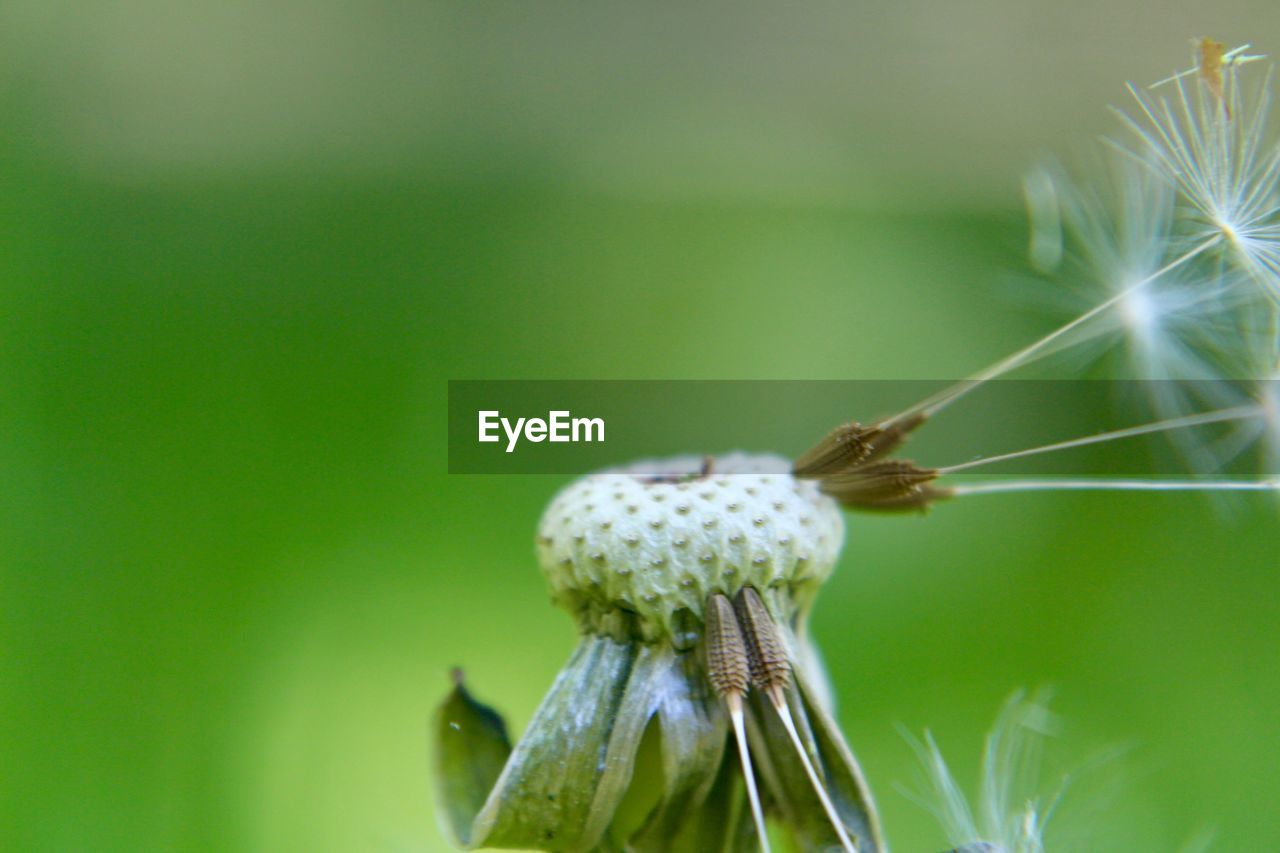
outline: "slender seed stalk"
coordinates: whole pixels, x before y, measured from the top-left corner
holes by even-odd
[[[789,709],[781,695],[777,695],[770,698],[801,760],[806,773],[821,804],[839,838],[841,844],[846,853],[858,853],[856,844],[851,840],[842,822],[801,741]]]
[[[736,597],[734,603],[745,641],[753,686],[764,693],[777,712],[793,744],[813,788],[846,853],[857,853],[857,847],[851,839],[800,738],[786,700],[786,693],[791,681],[790,665],[785,647],[772,619],[755,589],[746,585]]]
[[[771,853],[763,812],[755,779],[746,736],[743,715],[742,698],[741,694],[728,694],[724,697],[732,721],[742,766],[744,779],[762,853]]]
[[[951,495],[958,496],[1039,491],[1191,491],[1202,492],[1225,491],[1280,491],[1280,479],[1247,481],[1217,480],[1202,481],[1196,480],[1072,479],[1046,479],[1042,480],[1019,480],[1004,482],[989,482],[958,485],[951,487]]]
[[[1102,302],[1031,344],[935,394],[930,396],[886,420],[880,426],[887,426],[916,415],[933,416],[986,383],[1056,351],[1057,347],[1049,347],[1071,332],[1120,304],[1129,296],[1152,282],[1182,266],[1219,242],[1220,236],[1214,235],[1154,272],[1121,290]]]
[[[1252,418],[1262,414],[1262,407],[1255,405],[1248,405],[1164,420],[1136,426],[983,458],[937,469],[938,475],[944,475],[1005,461],[1133,437],[1185,428]]]

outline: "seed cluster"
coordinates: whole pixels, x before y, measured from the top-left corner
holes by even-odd
[[[929,484],[941,474],[937,469],[920,467],[908,460],[885,458],[897,450],[912,432],[927,419],[922,412],[871,426],[852,422],[837,427],[795,462],[793,472],[797,477],[820,480],[822,491],[849,508],[864,510],[897,511],[923,510],[935,501],[950,495],[950,490],[937,488]]]
[[[683,611],[700,625],[708,595],[718,591],[731,597],[746,584],[767,594],[779,591],[788,611],[810,597],[833,570],[845,533],[837,502],[822,494],[817,483],[793,478],[788,461],[780,457],[734,454],[707,461],[700,457],[686,457],[639,464],[583,478],[564,489],[546,511],[538,527],[537,551],[556,603],[576,614],[587,629],[599,630],[599,623],[611,613],[629,614],[644,638],[679,635]]]
[[[708,600],[706,610],[706,662],[708,678],[719,696],[735,696],[740,698],[746,694],[751,678],[751,672],[746,641],[742,634],[733,606],[726,597],[720,594],[713,594]]]
[[[734,607],[744,636],[752,685],[766,694],[773,700],[778,700],[790,685],[791,669],[787,651],[775,625],[763,602],[752,587],[744,587],[734,600]]]

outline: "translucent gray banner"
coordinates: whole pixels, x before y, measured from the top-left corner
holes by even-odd
[[[996,381],[973,387],[931,381],[526,381],[456,380],[448,382],[449,472],[453,474],[580,474],[645,458],[735,451],[770,452],[794,459],[839,424],[853,420],[871,424],[959,387],[967,393],[930,416],[898,454],[926,466],[941,468],[976,463],[965,471],[995,475],[1182,476],[1213,471],[1250,477],[1275,473],[1277,442],[1280,438],[1280,389],[1275,381],[1157,382],[1145,381]],[[975,461],[1122,430],[1138,432],[1157,422],[1164,426],[1147,434],[1121,436],[1080,446],[979,465]]]

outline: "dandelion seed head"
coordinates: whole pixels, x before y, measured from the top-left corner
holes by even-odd
[[[1177,189],[1179,204],[1191,212],[1191,237],[1221,241],[1223,260],[1246,273],[1249,281],[1280,302],[1280,200],[1276,197],[1280,176],[1280,152],[1269,126],[1272,75],[1266,74],[1254,90],[1246,92],[1239,75],[1244,64],[1262,58],[1244,55],[1242,47],[1222,53],[1218,44],[1206,39],[1200,41],[1196,68],[1178,73],[1146,90],[1129,87],[1138,109],[1134,115],[1120,114],[1139,142],[1130,154],[1162,173]]]
[[[1225,380],[1255,379],[1273,369],[1280,341],[1280,153],[1268,131],[1270,76],[1245,98],[1239,68],[1256,57],[1214,48],[1200,64],[1144,91],[1129,87],[1138,105],[1137,117],[1123,116],[1139,144],[1104,146],[1074,174],[1060,167],[1044,169],[1025,183],[1032,220],[1033,264],[1040,268],[1060,229],[1063,259],[1053,277],[1087,320],[1068,323],[1069,334],[1051,334],[1052,346],[1038,348],[1038,356],[1066,350],[1097,355],[1119,350],[1107,364],[1124,379],[1141,380],[1147,406],[1157,419],[1173,419],[1198,411],[1242,405],[1248,396]],[[1195,430],[1168,436],[1179,454],[1196,473],[1216,472],[1245,448],[1244,440],[1219,441],[1213,431]]]
[[[833,569],[844,540],[844,524],[836,501],[822,493],[818,483],[793,478],[788,460],[772,456],[733,454],[711,460],[714,477],[702,475],[703,457],[684,457],[644,462],[583,478],[565,488],[551,503],[540,522],[537,546],[540,563],[556,601],[592,630],[621,610],[635,622],[631,627],[647,639],[674,635],[677,612],[688,611],[701,620],[705,599],[714,592],[732,596],[744,585],[785,591],[777,599],[787,615],[813,595]],[[708,497],[695,503],[680,500],[681,487],[692,483],[705,487]],[[599,494],[622,494],[622,500],[598,501]]]
[[[1234,353],[1241,349],[1234,323],[1225,317],[1237,307],[1223,285],[1229,278],[1207,274],[1193,262],[1178,264],[1186,243],[1176,230],[1173,186],[1159,172],[1127,156],[1105,151],[1084,170],[1085,179],[1075,180],[1059,168],[1054,177],[1069,260],[1054,281],[1064,286],[1062,292],[1074,295],[1075,311],[1109,303],[1112,307],[1062,341],[1061,347],[1091,343],[1100,353],[1120,345],[1126,352],[1130,378],[1153,379],[1211,379],[1217,374],[1201,356],[1201,352]],[[1178,412],[1161,412],[1168,417]]]

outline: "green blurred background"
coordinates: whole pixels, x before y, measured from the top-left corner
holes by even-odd
[[[1123,100],[1123,79],[1154,80],[1189,62],[1191,35],[1280,50],[1280,13],[1272,2],[1169,3],[1035,2],[755,5],[323,2],[8,2],[0,14],[0,849],[20,851],[441,851],[428,785],[428,718],[455,663],[519,731],[574,643],[569,619],[549,608],[530,545],[537,516],[563,478],[445,475],[445,381],[450,378],[947,378],[974,369],[1050,328],[1043,295],[1019,279],[1025,235],[1017,195],[1021,171],[1045,151],[1070,152],[1113,125],[1104,105]],[[1015,686],[1055,685],[1067,768],[1118,744],[1129,748],[1075,783],[1085,804],[1058,827],[1086,849],[1171,851],[1202,827],[1216,827],[1219,850],[1278,850],[1280,602],[1274,506],[1260,500],[1220,506],[1192,496],[1038,495],[956,501],[923,518],[849,517],[849,546],[814,620],[842,700],[841,719],[876,789],[897,850],[942,849],[933,818],[896,790],[916,779],[914,757],[894,726],[932,727],[963,779],[972,779],[983,731]]]

